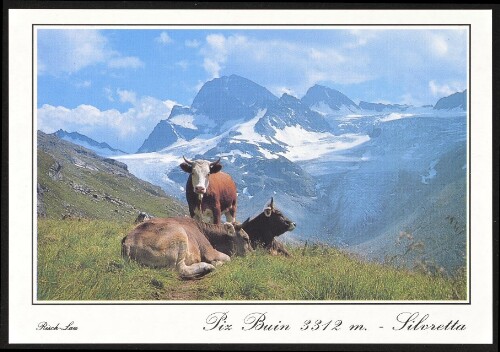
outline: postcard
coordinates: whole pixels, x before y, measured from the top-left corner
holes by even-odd
[[[154,344],[447,344],[491,344],[493,340],[492,183],[492,94],[491,11],[383,10],[348,10],[41,10],[9,10],[9,344],[73,343]]]

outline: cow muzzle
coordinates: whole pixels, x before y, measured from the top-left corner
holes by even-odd
[[[292,231],[296,228],[296,224],[294,222],[290,222],[289,226],[288,231]]]
[[[206,191],[205,187],[201,186],[197,186],[194,188],[194,192],[198,194],[205,194],[206,192]]]

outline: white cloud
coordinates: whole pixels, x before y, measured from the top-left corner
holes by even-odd
[[[181,105],[175,101],[167,99],[168,100],[163,101],[163,103],[167,108],[169,112],[170,115],[170,112],[176,104],[177,105]]]
[[[206,82],[200,80],[199,79],[197,83],[192,89],[192,91],[198,93]]]
[[[168,33],[164,31],[165,32],[161,32],[161,34],[157,37],[155,38],[155,42],[156,41],[162,44],[168,44],[173,43],[173,39],[170,37]]]
[[[201,42],[195,39],[191,40],[187,40],[185,41],[185,45],[186,47],[195,48],[199,47],[201,44]]]
[[[206,37],[207,46],[206,44],[201,50],[201,52],[204,57],[203,66],[205,70],[210,76],[210,78],[215,78],[219,77],[220,72],[222,65],[227,61],[228,51],[226,39],[223,35],[219,34],[211,34]]]
[[[144,67],[144,63],[138,58],[136,57],[119,57],[111,59],[108,62],[108,67],[113,68],[137,68]]]
[[[287,87],[288,91],[301,95],[312,85],[321,81],[332,81],[343,84],[363,82],[372,78],[371,74],[358,72],[360,63],[365,64],[365,59],[361,56],[354,62],[350,61],[343,53],[330,45],[313,44],[304,46],[303,43],[271,39],[257,39],[241,35],[235,35],[209,34],[199,51],[203,58],[203,66],[210,79],[219,77],[225,73],[230,74],[235,73],[249,78],[258,77],[258,83],[268,87],[273,93],[280,95],[284,92],[283,87]]]
[[[434,54],[438,56],[446,56],[449,52],[448,43],[446,39],[443,36],[439,35],[435,35],[431,37],[431,44],[433,51]]]
[[[134,104],[136,103],[136,93],[132,91],[126,90],[122,90],[118,89],[117,92],[120,101],[125,103],[128,102]]]
[[[417,98],[412,95],[413,94],[407,93],[401,96],[399,104],[405,104],[407,105],[420,106],[425,104]]]
[[[211,79],[212,78],[217,78],[221,75],[220,74],[221,67],[218,61],[210,58],[205,58],[203,64],[204,69],[209,73]]]
[[[71,29],[67,30],[53,29],[37,30],[38,59],[37,57],[38,74],[49,74],[53,75],[68,74],[72,74],[84,68],[99,64],[106,64],[111,68],[136,68],[144,65],[140,59],[136,57],[128,57],[123,55],[119,52],[112,49],[107,38],[98,30],[88,29]]]
[[[118,89],[117,94],[122,101],[132,102],[133,106],[123,113],[115,109],[101,110],[94,106],[82,104],[72,109],[61,106],[54,106],[45,104],[37,110],[37,125],[39,129],[47,133],[52,133],[61,128],[70,131],[78,131],[98,141],[105,141],[111,145],[124,150],[133,152],[137,150],[141,144],[159,121],[168,117],[173,106],[178,104],[171,100],[162,101],[151,97],[136,98],[134,92]]]
[[[107,46],[109,41],[98,30],[57,30],[48,29],[37,31],[38,45],[38,67],[39,73],[47,73],[51,74],[66,73],[73,73],[85,67],[103,62],[111,57],[113,53]]]
[[[92,83],[92,81],[90,80],[83,80],[85,81],[76,82],[75,85],[78,88],[87,88],[91,87]]]
[[[286,94],[297,97],[296,93],[292,90],[290,88],[281,86],[276,86],[278,87],[272,87],[270,88],[276,95],[281,96],[284,94]]]
[[[189,66],[189,62],[186,60],[182,60],[175,63],[175,65],[179,67],[183,70],[187,70]]]
[[[113,92],[111,88],[109,87],[104,87],[103,90],[104,94],[108,101],[113,102],[115,101],[113,96]]]
[[[377,33],[379,33],[382,31],[366,30],[359,29],[355,29],[353,30],[349,30],[348,32],[354,39],[354,41],[350,42],[345,45],[346,48],[351,49],[364,46],[377,37]]]
[[[432,95],[436,97],[441,97],[448,96],[452,94],[457,92],[462,91],[465,89],[461,83],[459,82],[450,82],[447,84],[440,84],[436,82],[434,81],[436,80],[431,80],[429,83],[429,88],[431,92]]]

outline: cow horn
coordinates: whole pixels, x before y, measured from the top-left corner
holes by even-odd
[[[250,221],[250,217],[248,217],[241,225],[242,228],[246,226]]]
[[[183,158],[187,164],[192,165],[193,163],[193,161],[191,161],[185,158],[185,156],[183,156]]]
[[[213,166],[220,163],[221,157],[219,157],[219,159],[217,161],[213,162],[210,163],[210,166]]]
[[[270,205],[269,205],[271,209],[274,209],[274,204],[273,206],[274,202],[273,197],[271,199]]]

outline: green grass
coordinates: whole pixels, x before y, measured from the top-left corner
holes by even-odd
[[[69,163],[64,163],[62,171],[63,179],[57,181],[50,178],[48,174],[49,167],[55,163],[55,159],[50,155],[42,151],[38,151],[38,181],[46,190],[43,195],[43,202],[46,210],[47,218],[59,219],[66,214],[70,214],[75,217],[130,222],[134,220],[140,211],[146,212],[161,217],[186,214],[186,207],[179,202],[169,197],[157,195],[153,186],[134,178],[122,177],[103,172],[79,168]],[[95,191],[90,194],[77,193],[70,185],[71,183],[78,184]],[[102,199],[102,195],[108,195],[123,202],[123,205],[118,205]],[[92,194],[97,194],[100,198],[94,198]]]
[[[290,248],[293,257],[272,256],[260,249],[245,257],[236,257],[201,280],[181,281],[174,271],[166,269],[152,269],[122,259],[120,241],[134,227],[130,222],[102,220],[66,220],[38,219],[38,300],[140,300],[350,300],[466,300],[466,275],[460,274],[450,277],[428,275],[404,269],[398,269],[385,265],[367,262],[333,248],[327,247]]]

